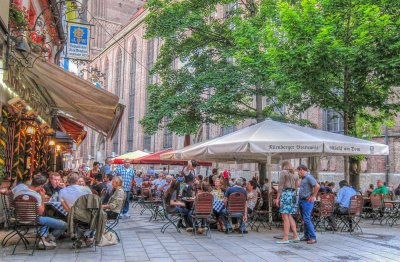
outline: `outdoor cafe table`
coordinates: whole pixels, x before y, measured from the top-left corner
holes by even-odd
[[[59,212],[61,214],[66,217],[68,216],[68,213],[64,208],[61,203],[62,202],[45,202],[45,206],[48,208],[52,208]]]

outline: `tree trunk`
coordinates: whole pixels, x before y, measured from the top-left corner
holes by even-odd
[[[309,157],[308,160],[308,167],[311,173],[318,182],[319,180],[319,176],[320,158],[318,157]]]
[[[361,162],[358,158],[350,157],[349,160],[350,179],[350,184],[359,190],[360,188],[360,178],[361,166]]]
[[[184,147],[189,146],[191,144],[190,141],[190,134],[186,134],[184,137]]]

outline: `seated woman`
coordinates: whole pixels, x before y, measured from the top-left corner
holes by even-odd
[[[125,198],[125,193],[122,186],[123,185],[123,181],[122,180],[119,176],[115,176],[112,180],[112,185],[113,189],[111,197],[109,199],[107,204],[102,206],[104,207],[103,208],[107,214],[107,219],[116,219],[120,212],[124,204]]]
[[[171,184],[170,188],[167,190],[166,197],[167,212],[170,213],[179,213],[184,218],[186,225],[186,227],[191,228],[192,226],[192,222],[190,218],[189,217],[189,212],[190,210],[186,208],[186,206],[185,202],[179,200],[179,196],[180,182],[178,181],[173,181]],[[184,227],[181,219],[178,224],[178,227]]]
[[[258,193],[256,189],[257,187],[256,181],[252,180],[248,182],[246,187],[247,193],[247,208],[248,214],[251,214],[253,211],[256,205],[258,197]]]
[[[224,198],[224,193],[222,189],[222,185],[221,181],[218,177],[214,182],[214,189],[210,192],[213,196],[213,213],[215,214],[217,222],[217,227],[220,232],[223,232],[224,228],[222,218],[221,220],[220,214],[224,206],[223,202]]]

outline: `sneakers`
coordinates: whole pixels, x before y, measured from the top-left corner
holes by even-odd
[[[39,249],[49,249],[54,248],[56,247],[56,243],[52,241],[48,241],[44,239],[42,239],[40,240],[38,245]]]
[[[193,230],[193,228],[191,227],[187,227],[186,230],[186,232],[192,232]]]
[[[130,215],[128,214],[121,214],[120,217],[122,219],[129,219],[130,217]]]
[[[279,244],[290,244],[290,241],[288,240],[279,240],[281,241],[277,241],[274,243]]]
[[[293,243],[297,243],[300,242],[300,238],[298,237],[296,238],[295,238],[291,240],[288,240]]]

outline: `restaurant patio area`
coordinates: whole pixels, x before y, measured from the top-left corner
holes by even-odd
[[[304,242],[286,245],[276,245],[274,236],[281,235],[281,228],[272,227],[272,230],[260,228],[260,232],[251,231],[243,237],[239,234],[226,235],[213,230],[211,238],[200,235],[195,237],[192,233],[183,232],[178,234],[173,228],[168,228],[164,235],[159,231],[164,221],[154,221],[148,222],[149,214],[139,215],[140,208],[131,209],[131,218],[120,221],[117,230],[121,238],[121,243],[114,246],[98,247],[95,252],[93,248],[78,249],[75,253],[70,238],[60,241],[56,249],[50,250],[37,250],[33,256],[29,255],[29,251],[24,250],[22,244],[18,247],[16,255],[11,255],[13,244],[9,245],[3,249],[0,255],[0,261],[39,261],[43,262],[50,261],[60,262],[85,261],[173,261],[227,261],[231,262],[240,261],[345,261],[400,261],[400,226],[372,225],[370,220],[363,221],[363,234],[336,233],[326,232],[316,234],[319,242],[315,245],[308,245]],[[4,238],[5,232],[0,230],[0,239]]]

